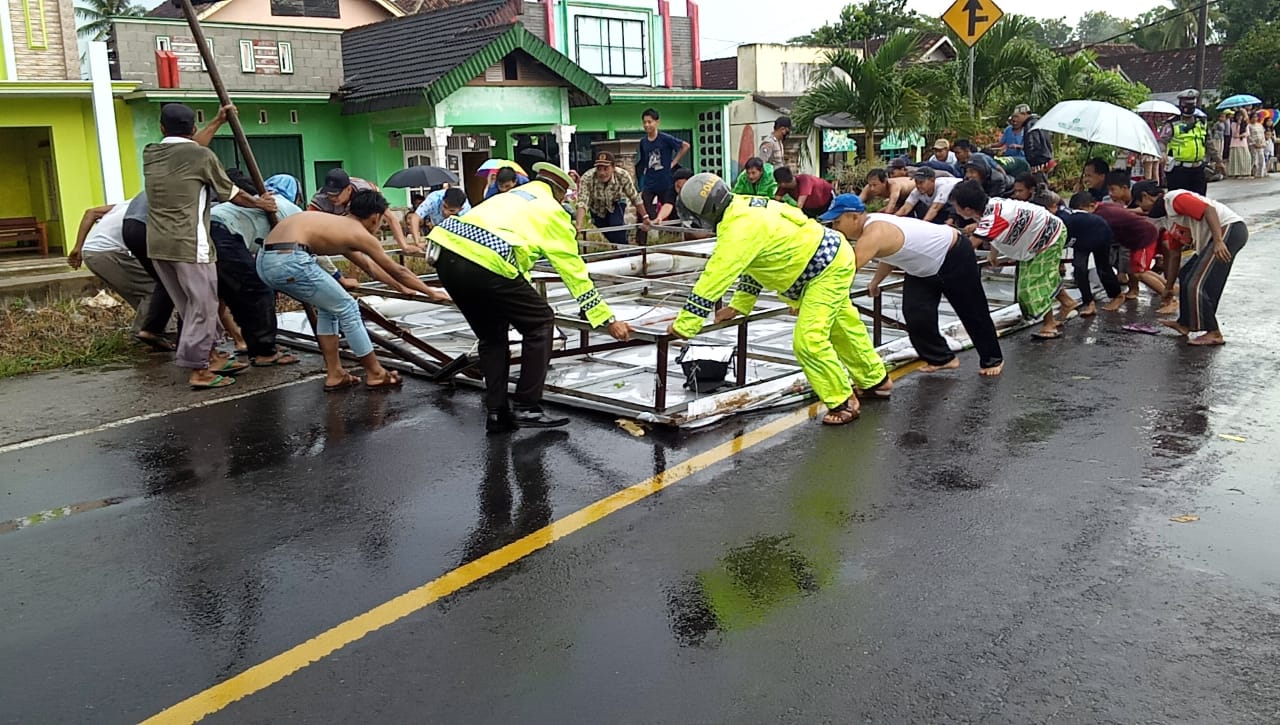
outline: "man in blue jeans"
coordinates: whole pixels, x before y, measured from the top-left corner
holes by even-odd
[[[326,368],[325,392],[330,392],[358,385],[361,380],[342,368],[338,350],[339,329],[346,336],[349,347],[366,372],[365,385],[371,389],[397,387],[402,381],[398,373],[383,368],[377,358],[356,302],[337,280],[316,263],[316,256],[342,255],[374,278],[405,294],[419,293],[434,301],[449,300],[447,293],[427,286],[412,272],[389,258],[374,233],[379,227],[388,204],[380,192],[362,189],[352,194],[346,216],[337,216],[320,212],[302,212],[282,219],[266,238],[257,260],[258,275],[270,286],[316,308],[316,333]]]

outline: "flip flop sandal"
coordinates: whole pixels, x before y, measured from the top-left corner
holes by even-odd
[[[190,384],[191,388],[196,390],[221,388],[230,386],[236,384],[236,378],[222,375],[216,375],[209,383]]]
[[[144,337],[136,334],[133,339],[138,343],[145,345],[151,348],[153,352],[176,352],[176,346],[166,339],[157,337]]]
[[[865,389],[855,389],[855,393],[860,397],[864,397],[868,395],[881,399],[889,399],[893,391],[880,389],[891,379],[887,373],[882,380],[873,386]]]
[[[1051,333],[1038,332],[1031,335],[1034,340],[1042,341],[1058,339],[1062,337],[1062,332],[1059,330],[1055,330]]]
[[[233,358],[228,360],[221,366],[217,368],[210,368],[211,372],[229,375],[235,375],[246,370],[251,366],[248,363],[238,362]]]
[[[277,353],[275,356],[266,360],[252,360],[250,364],[254,367],[269,367],[290,365],[300,363],[300,358],[288,353]]]
[[[360,384],[361,378],[348,373],[342,381],[336,384],[330,385],[326,384],[323,389],[326,393],[339,391],[351,388]]]
[[[860,411],[853,409],[847,401],[834,408],[830,409],[826,415],[822,418],[822,424],[828,426],[837,426],[846,425],[856,420],[860,417]],[[837,420],[830,423],[828,419],[832,416],[837,416]]]
[[[403,384],[403,380],[397,371],[391,370],[387,370],[387,377],[384,381],[377,383],[372,383],[366,382],[366,388],[370,390],[399,388]]]

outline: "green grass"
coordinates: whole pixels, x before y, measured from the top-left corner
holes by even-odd
[[[0,379],[33,372],[65,368],[89,367],[112,363],[134,361],[143,358],[142,348],[134,343],[129,327],[133,317],[133,309],[124,304],[106,310],[81,306],[78,299],[60,299],[40,304],[19,300],[0,310]]]

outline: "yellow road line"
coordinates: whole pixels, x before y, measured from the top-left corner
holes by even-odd
[[[673,485],[686,478],[815,417],[821,404],[814,404],[789,414],[684,461],[648,479],[586,506],[514,542],[448,572],[438,578],[375,607],[249,669],[170,707],[145,721],[144,725],[155,723],[194,723],[241,699],[258,692],[344,647],[508,566],[523,558],[624,508]],[[894,381],[922,366],[917,361],[892,371]]]

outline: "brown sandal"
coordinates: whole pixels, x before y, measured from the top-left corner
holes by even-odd
[[[323,389],[325,393],[339,391],[353,387],[357,385],[361,382],[361,378],[351,374],[347,373],[341,382],[334,384],[326,384]]]
[[[836,426],[845,425],[852,422],[860,417],[860,410],[852,408],[849,404],[848,400],[838,406],[829,410],[822,420],[822,425]]]

